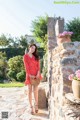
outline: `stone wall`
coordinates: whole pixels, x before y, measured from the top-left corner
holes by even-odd
[[[72,43],[73,42],[69,43],[66,43],[62,44],[57,47],[53,49],[52,54],[52,79],[51,94],[50,98],[51,102],[50,107],[51,105],[50,113],[51,111],[50,116],[51,119],[49,120],[61,120],[61,118],[59,114],[63,106],[65,106],[66,102],[65,104],[65,94],[72,92],[71,83],[72,82],[68,80],[68,75],[74,73],[76,69],[77,70],[79,67],[80,69],[80,58],[79,60],[80,54],[80,43],[76,42]]]
[[[59,33],[63,31],[64,25],[64,19],[58,18],[54,18],[50,17],[49,19],[48,17],[48,25],[47,30],[48,28],[47,32],[48,36],[48,44],[47,42],[48,50],[48,54],[47,52],[48,56],[48,64],[49,62],[48,67],[48,78],[49,90],[49,94],[51,94],[51,87],[52,83],[51,85],[52,75],[52,51],[57,45],[57,41],[56,37]]]
[[[57,46],[56,38],[57,34],[64,30],[61,28],[63,27],[64,29],[64,23],[63,19],[59,19],[61,18],[54,20],[56,21],[55,24],[52,29],[52,26],[51,27],[51,29],[50,28],[50,26],[48,26],[48,35],[51,35],[50,34],[51,30],[53,31],[54,34],[54,29],[55,30],[55,34],[52,35],[55,37],[53,37],[54,39],[49,38],[51,37],[49,36],[48,40],[48,75],[49,89],[50,93],[49,94],[49,106],[50,120],[78,120],[80,119],[76,119],[80,116],[80,112],[78,113],[79,114],[75,113],[75,117],[77,115],[77,117],[76,118],[68,115],[68,113],[66,116],[66,105],[68,105],[68,110],[74,109],[75,106],[75,108],[76,112],[78,107],[79,109],[77,110],[80,110],[79,106],[78,105],[76,109],[76,103],[73,108],[70,103],[68,104],[66,104],[65,94],[72,92],[71,83],[72,82],[68,80],[68,75],[74,73],[75,71],[76,70],[80,68],[80,42],[74,42],[59,44],[61,45]],[[51,20],[53,21],[53,18],[52,19],[50,18],[48,22],[48,23],[52,21]],[[53,26],[53,22],[50,24],[50,25],[52,24]],[[55,44],[55,46],[55,48],[53,44]],[[50,31],[49,33],[49,29],[50,29]],[[51,45],[51,49],[50,46],[50,44]],[[56,27],[57,25],[57,29]],[[63,109],[64,107],[64,111]],[[51,44],[50,43],[51,41]]]

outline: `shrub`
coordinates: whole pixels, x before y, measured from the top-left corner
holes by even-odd
[[[9,78],[17,80],[17,74],[23,70],[24,70],[23,59],[23,57],[19,55],[20,56],[16,56],[14,57],[9,59],[8,64],[9,68],[8,69],[8,73],[7,74]]]
[[[16,76],[15,71],[9,70],[8,74],[7,72],[7,77],[12,80],[13,78],[16,79]]]
[[[42,74],[43,64],[43,59],[40,59],[40,71]]]
[[[7,65],[6,56],[5,52],[3,53],[4,52],[0,52],[0,82],[3,82],[4,79],[6,79],[6,73]]]
[[[17,81],[23,82],[25,79],[25,75],[26,75],[24,70],[20,71],[22,72],[17,73]]]

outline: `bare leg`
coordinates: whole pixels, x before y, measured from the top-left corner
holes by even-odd
[[[28,95],[30,106],[31,110],[31,114],[34,114],[34,108],[32,104],[32,85],[28,85]]]
[[[31,107],[32,105],[32,85],[28,85],[28,97],[30,105]]]
[[[38,86],[33,86],[34,88],[34,93],[35,105],[35,111],[37,114],[38,110]]]
[[[25,86],[24,88],[24,92],[27,96],[28,93],[27,87],[28,88],[29,87]]]

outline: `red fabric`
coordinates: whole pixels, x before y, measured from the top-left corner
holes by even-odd
[[[30,79],[29,75],[35,75],[36,76],[38,72],[39,70],[40,72],[40,61],[38,60],[39,61],[35,60],[35,56],[32,56],[32,58],[27,54],[26,53],[23,57],[23,60],[26,73],[26,79],[24,83],[25,85],[30,84]],[[40,73],[40,80],[42,80],[42,77]]]

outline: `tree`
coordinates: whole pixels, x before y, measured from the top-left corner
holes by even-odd
[[[8,47],[11,48],[15,48],[19,47],[19,38],[14,38],[10,36],[8,39],[9,43]]]
[[[66,22],[65,29],[68,31],[72,31],[73,33],[72,37],[72,41],[80,41],[80,18],[75,18],[72,20],[67,23]]]
[[[38,18],[33,21],[32,22],[32,31],[34,35],[36,38],[37,42],[43,43],[42,44],[44,48],[46,42],[44,42],[48,40],[44,38],[47,38],[45,37],[47,33],[47,26],[48,16],[46,15],[45,17],[39,16],[41,17],[36,17]]]
[[[13,38],[11,35],[7,36],[3,34],[0,36],[0,46],[2,47],[6,47],[13,48],[11,47],[15,48],[19,47],[19,39],[17,38]]]
[[[28,47],[27,39],[26,36],[21,36],[19,41],[20,47],[24,48]]]
[[[33,39],[28,43],[32,44],[36,43],[35,42]]]
[[[3,33],[0,37],[0,46],[5,47],[3,46],[8,46],[9,44],[9,42],[7,38]]]

